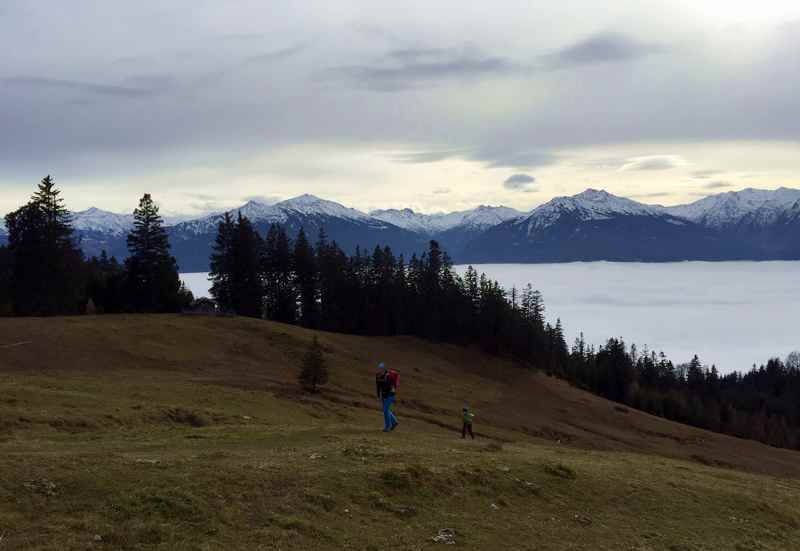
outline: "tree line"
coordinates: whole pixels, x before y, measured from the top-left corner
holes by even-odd
[[[122,263],[102,253],[100,257],[85,258],[75,237],[70,214],[53,179],[48,175],[40,183],[28,203],[5,216],[8,245],[0,247],[0,314],[30,316],[45,316],[100,312],[171,312],[180,310],[192,301],[191,293],[181,284],[175,259],[170,255],[168,238],[156,205],[148,193],[143,196],[134,212],[134,227],[126,238],[130,256]]]
[[[569,350],[560,321],[547,323],[542,295],[531,286],[508,291],[470,266],[462,276],[455,273],[447,253],[433,240],[425,253],[407,259],[382,246],[348,255],[322,231],[312,243],[302,229],[294,239],[281,227],[273,224],[262,238],[246,217],[226,214],[220,223],[211,256],[211,292],[218,308],[232,313],[329,331],[363,335],[413,335],[434,341],[477,346],[491,354],[513,358],[520,365],[543,370],[608,399],[682,423],[782,447],[800,448],[800,353],[794,352],[785,360],[774,358],[749,372],[720,375],[715,366],[707,369],[696,356],[689,363],[676,365],[663,355],[629,346],[621,339],[611,339],[596,350],[580,337]],[[127,239],[130,256],[121,263],[105,254],[85,260],[76,241],[69,213],[51,177],[44,178],[28,203],[5,217],[9,245],[0,247],[0,315],[59,315],[92,312],[176,312],[191,304],[192,296],[182,285],[156,203],[145,193],[134,213],[135,223]]]
[[[773,446],[800,449],[800,352],[793,352],[784,360],[773,358],[766,363],[745,373],[733,372],[722,376],[715,366],[705,367],[696,354],[688,363],[675,365],[662,353],[644,350],[640,352],[635,345],[628,347],[622,339],[611,339],[596,351],[579,337],[570,351],[569,368],[562,376],[579,386],[607,398],[674,421],[733,436],[757,440]]]
[[[302,228],[293,240],[280,225],[272,225],[262,238],[245,216],[227,214],[219,224],[210,260],[211,294],[221,309],[242,315],[301,325],[308,328],[362,335],[414,335],[435,341],[478,345],[489,353],[507,355],[527,365],[545,366],[549,370],[560,371],[566,368],[568,351],[560,321],[554,327],[545,322],[542,295],[529,286],[511,301],[499,284],[469,268],[463,278],[454,272],[451,260],[436,241],[431,241],[427,251],[406,260],[403,255],[396,256],[389,247],[375,247],[369,254],[359,248],[349,256],[321,230],[312,243]]]

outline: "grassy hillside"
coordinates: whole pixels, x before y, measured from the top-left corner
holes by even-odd
[[[544,375],[527,372],[478,352],[406,338],[371,338],[318,334],[331,368],[331,383],[321,395],[310,397],[296,390],[296,367],[313,333],[298,328],[247,319],[168,316],[111,316],[51,319],[0,319],[0,549],[390,549],[411,550],[437,548],[440,530],[453,529],[456,549],[800,550],[800,458],[798,454],[677,425],[597,398]],[[398,431],[385,435],[374,389],[373,366],[381,359],[401,371]],[[460,408],[465,401],[476,410],[476,442],[460,440]]]

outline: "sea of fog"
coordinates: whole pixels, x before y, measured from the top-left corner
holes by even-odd
[[[581,330],[587,342],[599,344],[612,336],[619,336],[642,349],[645,344],[652,350],[663,351],[676,363],[687,361],[696,353],[708,365],[715,364],[723,372],[749,369],[753,363],[763,363],[772,356],[785,357],[790,351],[800,349],[800,262],[708,262],[642,263],[580,262],[556,264],[497,264],[475,265],[477,270],[496,280],[507,289],[522,289],[528,282],[543,293],[548,320],[561,319],[570,345]],[[183,279],[196,296],[208,296],[209,286],[206,273],[181,274]],[[465,266],[456,266],[463,273]]]

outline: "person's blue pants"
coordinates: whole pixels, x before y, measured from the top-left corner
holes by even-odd
[[[396,417],[392,411],[392,407],[395,401],[395,396],[383,398],[384,428],[385,432],[391,430],[394,426],[398,424]]]

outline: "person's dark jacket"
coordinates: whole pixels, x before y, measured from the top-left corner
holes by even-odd
[[[378,398],[383,399],[391,397],[395,395],[395,391],[392,378],[387,371],[384,373],[380,373],[376,375],[376,389]]]

